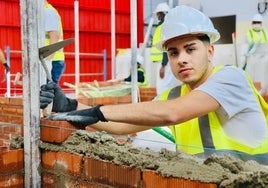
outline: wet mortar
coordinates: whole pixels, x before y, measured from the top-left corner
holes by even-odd
[[[213,155],[205,160],[192,156],[182,152],[176,152],[163,149],[158,152],[147,149],[134,147],[129,143],[118,142],[113,136],[99,132],[89,132],[81,130],[75,132],[66,140],[60,144],[49,143],[40,141],[39,149],[53,151],[61,151],[85,155],[92,158],[110,161],[119,165],[126,165],[135,168],[156,170],[155,171],[165,177],[176,177],[216,184],[221,188],[245,187],[250,188],[263,188],[268,187],[268,167],[261,165],[254,161],[249,161],[245,162],[228,155],[222,156]],[[15,148],[19,148],[23,147],[23,138],[16,138],[11,141],[11,146]]]

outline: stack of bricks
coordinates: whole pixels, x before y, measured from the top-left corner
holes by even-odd
[[[24,154],[23,149],[10,149],[10,140],[15,137],[23,135],[23,105],[22,98],[12,98],[0,97],[0,187],[23,187],[24,185]]]
[[[108,105],[113,104],[120,104],[131,103],[131,94],[125,95],[111,96],[99,97],[95,97],[89,98],[80,93],[79,92],[77,99],[80,103],[90,106],[94,106],[100,104]],[[109,82],[98,82],[98,86],[100,87],[113,86],[117,85],[119,83]],[[85,90],[86,89],[84,85],[87,84],[91,84],[89,85],[95,86],[96,83],[92,82],[87,82],[89,83],[81,83],[77,86],[80,88]]]
[[[80,93],[78,96],[77,100],[81,103],[86,104],[84,105],[94,106],[98,104],[102,104],[106,105],[113,104],[120,104],[131,103],[132,101],[131,93],[128,95],[117,96],[109,97],[110,96],[105,97],[101,97],[89,98]],[[154,99],[156,95],[156,88],[154,87],[139,87],[138,90],[138,100],[139,102],[150,101]],[[119,83],[107,82],[98,82],[99,86],[100,87],[111,86],[115,86]],[[79,87],[83,89],[83,83],[81,83],[80,82]],[[90,85],[94,85],[96,83],[89,82]]]
[[[10,140],[15,137],[19,136],[23,136],[23,101],[21,97],[16,98],[12,98],[0,97],[0,146],[9,146]]]

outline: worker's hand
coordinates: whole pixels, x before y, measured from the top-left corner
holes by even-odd
[[[10,68],[7,63],[2,64],[4,65],[6,72],[6,73],[10,72]]]
[[[50,120],[67,121],[82,129],[83,128],[84,128],[88,125],[90,125],[98,122],[99,121],[107,122],[107,121],[104,116],[99,107],[103,105],[98,105],[98,106],[87,109],[80,110],[63,113],[57,113],[47,117],[46,119]]]
[[[55,112],[67,112],[71,111],[76,110],[78,104],[76,100],[67,98],[59,86],[54,82],[48,82],[50,83],[41,86],[40,95],[40,108],[43,109],[47,107],[52,101],[53,103],[52,111]]]
[[[161,79],[163,79],[165,75],[165,66],[161,66],[159,73]]]

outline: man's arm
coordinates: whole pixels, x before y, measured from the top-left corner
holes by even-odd
[[[182,123],[193,118],[204,115],[219,108],[220,104],[212,97],[204,92],[199,90],[194,90],[186,95],[175,99],[166,101],[144,102],[129,104],[108,105],[104,106],[98,105],[98,106],[81,110],[74,110],[77,106],[73,109],[66,108],[66,110],[60,109],[63,113],[53,114],[47,118],[51,120],[63,120],[71,122],[81,128],[85,128],[88,124],[99,130],[104,130],[110,133],[122,134],[126,134],[156,127]],[[42,103],[42,98],[53,100],[53,107],[66,107],[66,104],[74,104],[74,101],[64,99],[63,95],[58,95],[62,93],[59,87],[52,83],[45,87],[41,87],[46,90],[40,92],[41,100],[41,105]],[[52,89],[54,86],[55,95],[46,95],[48,89]],[[81,108],[79,104],[77,108]],[[47,87],[52,85],[53,87]],[[41,106],[45,108],[45,105]]]
[[[204,115],[219,108],[220,105],[214,98],[202,91],[194,90],[188,94],[177,98],[172,100],[165,101],[145,102],[130,104],[101,106],[100,110],[103,114],[106,120],[108,121],[127,123],[152,127],[156,126],[163,126],[181,123],[191,119],[197,117]]]
[[[6,70],[6,72],[9,72],[10,70],[10,68],[7,63],[3,52],[1,48],[0,50],[0,60],[1,62],[4,66]]]
[[[48,33],[50,40],[50,44],[52,44],[58,42],[60,39],[60,35],[59,31],[49,31]],[[45,59],[49,60],[52,60],[55,54],[54,52],[53,54],[52,54]]]

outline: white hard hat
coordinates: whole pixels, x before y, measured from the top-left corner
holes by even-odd
[[[140,55],[138,53],[137,58],[137,62],[141,64],[142,66],[144,62],[144,58]]]
[[[161,12],[167,13],[170,9],[167,3],[159,3],[156,8],[154,12],[156,15],[156,13]]]
[[[263,22],[263,17],[259,14],[255,14],[252,19],[252,23],[253,21],[256,22]]]
[[[182,6],[177,6],[169,11],[169,12],[166,17],[162,27],[161,34],[161,42],[157,45],[162,51],[164,46],[165,42],[173,38],[189,34],[205,34],[210,38],[210,42],[212,43],[217,41],[220,37],[220,36],[219,32],[215,29],[213,24],[209,17],[208,17],[198,10],[191,7],[184,5],[180,5]]]

